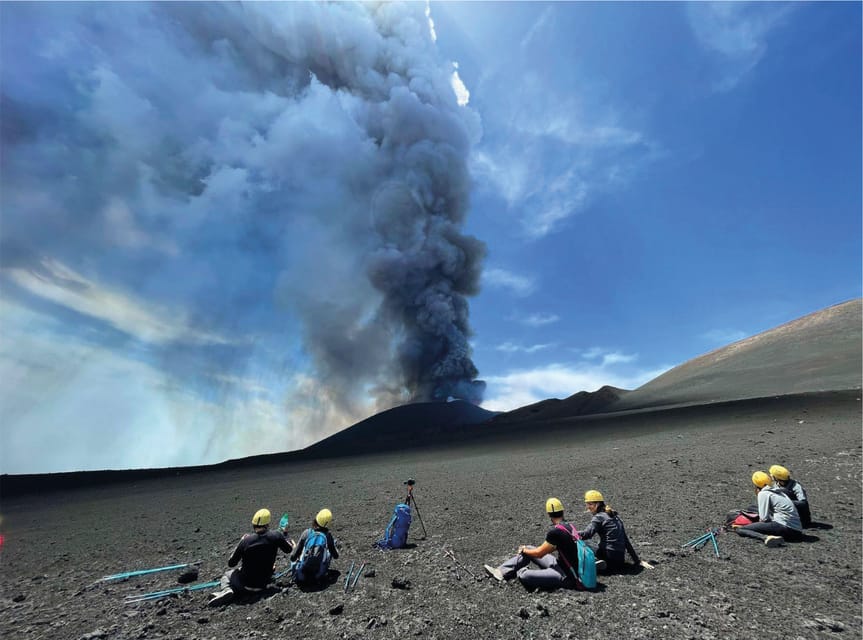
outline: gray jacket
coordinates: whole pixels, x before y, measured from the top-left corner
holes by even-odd
[[[758,494],[758,501],[759,521],[768,522],[772,521],[798,531],[802,531],[802,524],[796,508],[792,500],[777,487],[770,486],[762,489]]]
[[[808,502],[807,496],[801,484],[793,479],[789,479],[783,488],[793,495],[793,500],[803,502]]]

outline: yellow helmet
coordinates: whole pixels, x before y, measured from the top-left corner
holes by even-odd
[[[564,509],[562,502],[557,498],[551,497],[546,502],[546,509],[547,513],[551,514],[556,513],[563,513]]]
[[[269,510],[265,508],[261,508],[254,515],[252,519],[252,525],[257,527],[260,526],[269,526],[271,519],[271,514]]]
[[[604,497],[599,491],[595,490],[590,490],[585,493],[584,498],[584,502],[604,502]]]
[[[770,476],[766,473],[762,471],[756,471],[752,476],[752,481],[755,486],[759,488],[763,488],[771,484],[771,480]]]
[[[321,527],[327,527],[332,520],[333,516],[332,512],[328,509],[324,508],[318,512],[315,518],[317,525]]]
[[[790,473],[788,469],[780,465],[774,465],[769,468],[769,473],[774,479],[784,481],[788,480],[790,477]]]

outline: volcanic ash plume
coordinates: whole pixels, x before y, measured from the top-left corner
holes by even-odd
[[[48,264],[147,298],[147,308],[183,308],[184,335],[215,336],[179,348],[174,333],[141,353],[155,354],[166,376],[197,380],[215,370],[224,382],[244,376],[262,356],[273,376],[292,377],[297,360],[312,372],[288,403],[327,408],[323,413],[356,418],[373,409],[413,400],[481,399],[483,387],[471,358],[467,297],[477,292],[484,245],[461,231],[468,205],[467,153],[481,132],[477,115],[462,104],[465,93],[452,65],[439,58],[425,4],[199,3],[73,4],[4,6],[3,59],[17,61],[3,71],[3,243],[32,258],[34,272]],[[275,356],[298,329],[304,337],[303,355],[286,364]],[[114,328],[134,331],[128,314]]]

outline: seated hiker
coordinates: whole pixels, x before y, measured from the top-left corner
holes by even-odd
[[[769,474],[777,486],[787,494],[794,504],[800,517],[802,527],[805,528],[811,525],[811,514],[806,492],[800,483],[791,477],[790,471],[786,468],[780,465],[772,465],[769,470]]]
[[[291,555],[291,559],[294,563],[294,579],[299,584],[320,584],[327,575],[331,559],[337,559],[339,555],[333,537],[328,528],[333,516],[330,510],[325,508],[319,511],[312,523],[312,526],[303,533]]]
[[[552,523],[541,546],[537,547],[523,545],[519,547],[517,554],[496,568],[484,564],[485,571],[491,576],[499,581],[509,580],[516,577],[529,589],[535,588],[552,589],[560,588],[585,589],[578,578],[578,552],[576,540],[576,527],[564,521],[564,507],[558,498],[549,498],[546,503],[546,511]],[[550,555],[557,550],[558,558]]]
[[[640,560],[627,536],[623,523],[617,512],[605,503],[603,495],[598,490],[590,490],[585,493],[584,499],[586,505],[592,516],[591,522],[585,529],[577,532],[582,539],[587,540],[598,534],[600,540],[596,550],[597,566],[598,571],[618,572],[624,569],[627,551],[635,564],[651,569],[653,565]]]
[[[798,513],[791,499],[779,488],[772,485],[770,476],[762,471],[757,471],[752,476],[752,481],[756,488],[759,521],[746,525],[732,525],[733,529],[741,536],[755,538],[764,541],[766,546],[771,547],[779,546],[785,541],[798,541],[802,539],[802,527]]]
[[[270,510],[260,509],[254,515],[252,521],[254,532],[243,536],[228,560],[228,567],[236,567],[239,563],[241,568],[228,571],[221,579],[221,590],[212,595],[209,605],[214,606],[227,603],[237,593],[262,591],[271,581],[278,549],[288,553],[292,552],[292,542],[286,539],[282,532],[269,529],[271,518]]]

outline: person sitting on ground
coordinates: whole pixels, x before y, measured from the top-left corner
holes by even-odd
[[[221,579],[221,590],[212,595],[209,605],[214,606],[227,603],[235,594],[262,591],[271,582],[276,558],[279,548],[287,554],[291,553],[293,544],[282,532],[269,529],[272,514],[266,509],[260,509],[254,515],[252,521],[254,532],[243,536],[228,560],[228,567],[236,567],[239,563],[241,568],[229,570]]]
[[[542,545],[538,547],[524,545],[517,548],[519,553],[496,568],[484,564],[485,572],[500,582],[516,577],[529,589],[540,588],[550,590],[560,588],[585,589],[578,579],[578,551],[575,538],[576,528],[564,521],[564,506],[558,498],[549,498],[546,503],[546,511],[553,525],[548,531]],[[558,558],[550,555],[557,550]],[[530,567],[534,563],[538,568]]]
[[[641,560],[627,537],[624,525],[617,512],[605,503],[603,495],[598,490],[588,490],[584,496],[585,503],[592,516],[591,522],[585,529],[577,532],[582,539],[587,540],[598,534],[600,540],[595,553],[597,560],[597,571],[619,572],[625,569],[626,552],[630,554],[635,564],[653,570],[653,565]]]
[[[315,517],[310,528],[305,531],[299,540],[291,555],[291,559],[294,563],[294,578],[297,583],[307,585],[320,584],[327,575],[331,559],[338,559],[339,555],[332,535],[328,529],[333,517],[332,512],[324,507]]]
[[[785,541],[798,541],[802,539],[802,527],[798,513],[791,499],[779,488],[772,485],[770,475],[762,471],[756,471],[752,476],[752,481],[756,488],[759,521],[746,525],[731,525],[739,535],[763,540],[768,547],[775,547],[781,545]]]
[[[811,525],[811,514],[806,492],[800,483],[791,477],[790,471],[786,468],[780,465],[772,465],[769,470],[769,474],[778,487],[784,491],[793,502],[798,512],[803,529]]]

